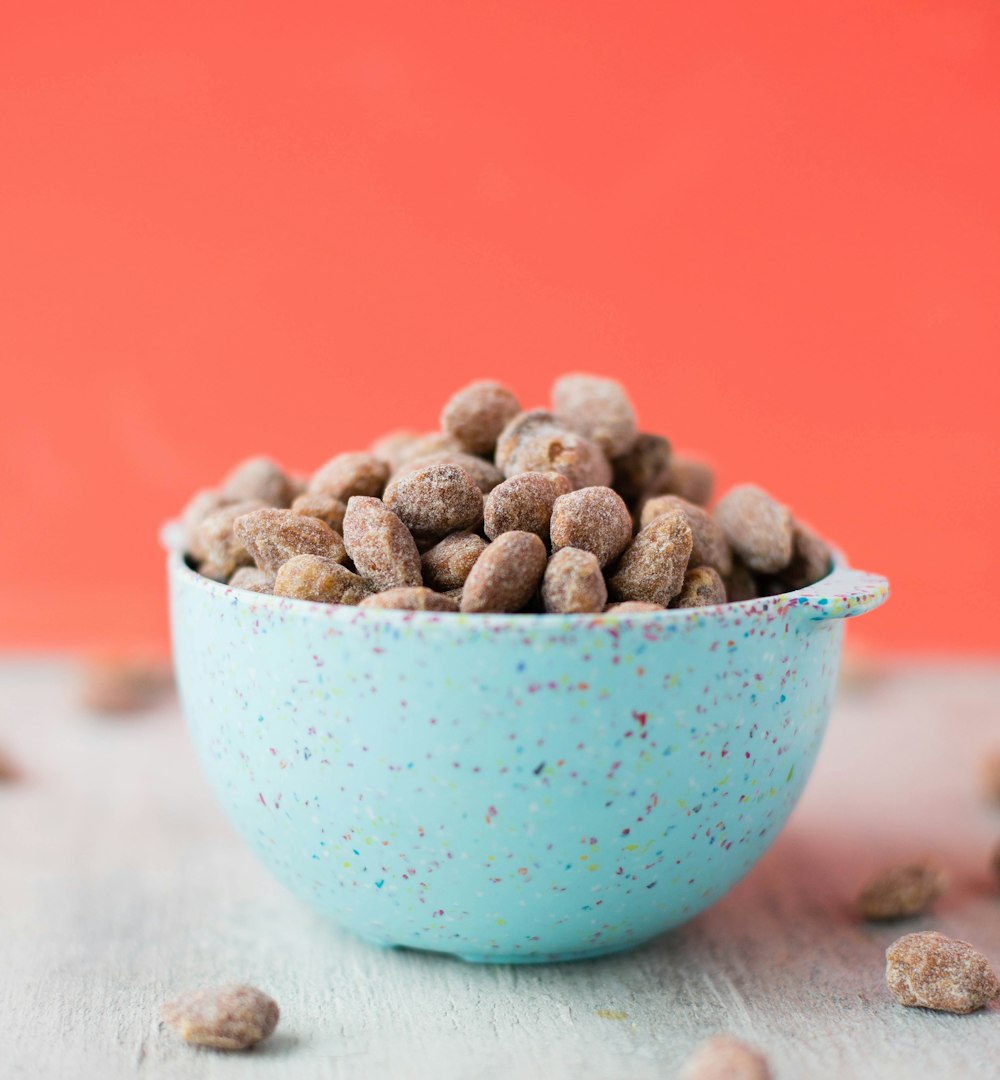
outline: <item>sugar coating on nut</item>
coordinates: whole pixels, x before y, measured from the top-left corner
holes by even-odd
[[[397,430],[386,434],[372,443],[368,451],[375,457],[386,462],[389,466],[394,473],[413,452],[413,448],[419,437],[416,433],[408,430]]]
[[[679,510],[684,513],[693,534],[693,546],[690,561],[693,566],[712,566],[724,577],[732,571],[732,553],[728,542],[721,528],[708,512],[701,507],[678,496],[661,494],[646,501],[641,512],[640,523],[643,528],[657,517],[668,511]]]
[[[535,409],[520,413],[510,420],[498,437],[494,454],[494,460],[497,467],[506,474],[508,463],[522,441],[531,436],[565,430],[565,424],[561,423],[552,413],[546,410]]]
[[[608,486],[611,481],[611,468],[599,445],[567,429],[527,436],[520,441],[510,458],[504,471],[507,478],[526,472],[556,472],[566,477],[573,489],[595,486]]]
[[[681,591],[692,547],[692,533],[684,514],[678,511],[672,511],[656,519],[638,533],[621,557],[608,583],[611,598],[617,600],[636,600],[666,605]]]
[[[444,538],[421,555],[422,572],[425,583],[433,588],[443,592],[462,588],[473,566],[487,545],[484,539],[473,532],[458,532]]]
[[[362,578],[376,591],[405,586],[418,586],[422,584],[420,554],[411,534],[401,520],[378,499],[373,497],[354,496],[349,499],[344,521],[344,540],[347,552]]]
[[[756,579],[749,569],[737,558],[733,558],[733,564],[730,573],[726,576],[725,581],[728,602],[732,603],[752,600],[758,597],[758,587]]]
[[[949,878],[945,871],[932,861],[923,859],[888,867],[872,877],[860,891],[857,900],[859,911],[865,919],[876,921],[897,919],[923,913],[948,890]]]
[[[266,591],[270,592],[273,585],[274,575],[254,566],[245,566],[237,569],[227,583],[232,587],[259,591],[259,586],[267,586]]]
[[[223,484],[223,494],[231,501],[259,500],[268,506],[286,508],[290,505],[293,497],[293,484],[283,470],[267,457],[260,456],[245,460],[232,470]]]
[[[415,537],[439,539],[453,532],[467,530],[479,524],[483,513],[483,494],[470,474],[462,466],[446,463],[426,467],[410,473],[390,482],[385,491],[384,504],[397,515]]]
[[[467,452],[480,455],[492,455],[499,435],[510,421],[520,413],[520,405],[513,392],[500,383],[490,380],[482,380],[473,383],[456,392],[445,405],[441,417],[441,426],[444,432],[456,441]]]
[[[380,496],[389,477],[389,464],[369,453],[352,452],[337,455],[315,472],[309,482],[308,492],[325,494],[345,502],[352,496]]]
[[[612,379],[582,374],[573,374],[558,379],[552,388],[553,412],[570,427],[598,445],[609,459],[628,453],[635,443],[638,433],[635,411],[627,393],[621,384]]]
[[[545,546],[537,535],[528,532],[515,531],[502,534],[483,551],[473,567],[464,585],[461,606],[462,612],[516,612],[525,607],[535,592],[546,568],[547,556]]]
[[[665,438],[656,434],[640,433],[629,451],[612,459],[613,480],[612,485],[630,506],[637,503],[669,469],[671,457],[671,443]]]
[[[619,494],[608,487],[590,486],[557,497],[553,506],[550,528],[552,549],[556,551],[565,547],[573,547],[592,552],[598,559],[601,567],[607,566],[621,554],[632,540],[632,519],[629,509]]]
[[[204,554],[204,561],[215,573],[207,574],[204,567],[200,568],[202,573],[225,582],[239,566],[250,564],[253,560],[242,540],[234,531],[234,523],[242,515],[265,508],[259,500],[229,504],[209,514],[202,520],[197,529],[195,547]]]
[[[484,495],[490,492],[503,478],[502,474],[490,461],[457,450],[425,455],[406,461],[391,478],[390,483],[394,483],[414,472],[436,465],[447,464],[460,466],[470,475]]]
[[[796,520],[793,524],[793,555],[788,565],[781,573],[781,579],[784,589],[793,590],[804,588],[820,580],[829,573],[832,560],[830,548],[816,533]]]
[[[346,511],[346,504],[341,500],[319,492],[307,492],[294,499],[291,505],[291,509],[294,513],[320,519],[338,533],[342,532],[344,515]]]
[[[415,587],[400,587],[373,594],[362,600],[359,606],[365,608],[372,608],[417,611],[446,611],[455,612],[459,610],[458,602],[452,598],[423,586]]]
[[[721,1035],[710,1038],[698,1046],[682,1067],[679,1080],[771,1080],[771,1073],[766,1060],[760,1052],[732,1036]]]
[[[949,938],[937,932],[928,931],[904,935],[886,950],[886,982],[895,1000],[902,1005],[963,1014],[973,1012],[1000,997],[1000,985],[986,958],[967,942]]]
[[[760,573],[776,573],[788,565],[792,557],[793,541],[793,520],[789,510],[756,485],[744,484],[730,489],[715,507],[714,517],[734,550],[751,570]]]
[[[277,1026],[280,1015],[276,1002],[261,991],[248,985],[232,984],[209,989],[188,991],[162,1007],[162,1020],[189,1044],[221,1050],[242,1050],[250,1048],[270,1036]]]
[[[339,562],[345,561],[346,553],[342,537],[321,519],[298,514],[294,511],[268,508],[240,516],[233,524],[234,532],[259,568],[270,574],[275,574],[281,565],[295,555],[308,554],[321,555]]]
[[[607,601],[607,588],[598,559],[592,552],[572,547],[563,547],[549,559],[542,582],[542,598],[545,611],[555,613],[582,613],[602,611]]]
[[[715,485],[715,471],[705,462],[691,458],[673,454],[669,467],[652,485],[649,494],[675,494],[697,505],[707,506],[711,500]]]
[[[528,472],[512,477],[495,487],[486,498],[484,506],[484,531],[491,540],[507,531],[520,531],[533,532],[548,544],[553,503],[558,497],[569,492],[572,488],[566,477],[554,472]]]
[[[642,601],[623,601],[607,604],[604,609],[605,613],[632,614],[658,612],[666,610],[664,606],[659,604]]]
[[[726,603],[726,590],[722,579],[716,570],[709,566],[697,566],[686,570],[681,591],[670,603],[670,608],[696,608]]]
[[[372,592],[363,579],[335,560],[317,555],[304,554],[295,556],[284,563],[279,567],[273,586],[273,595],[331,604],[356,605]]]
[[[208,557],[201,540],[200,527],[203,520],[211,514],[233,502],[220,491],[212,489],[202,489],[192,497],[182,512],[181,517],[185,549],[195,561],[202,562]]]

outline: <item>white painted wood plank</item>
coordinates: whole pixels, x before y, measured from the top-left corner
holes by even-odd
[[[888,999],[882,976],[884,947],[900,933],[931,926],[972,941],[1000,965],[1000,896],[986,869],[986,852],[1000,834],[1000,814],[983,806],[976,791],[975,769],[984,745],[1000,743],[1000,669],[956,667],[895,672],[861,693],[841,696],[820,762],[799,809],[769,855],[729,896],[690,925],[637,952],[594,962],[548,967],[478,967],[418,953],[377,951],[335,930],[276,886],[230,831],[202,783],[174,703],[131,720],[99,720],[79,712],[71,670],[63,663],[7,660],[0,664],[0,743],[21,761],[28,776],[0,791],[0,1078],[244,1077],[346,1078],[378,1076],[467,1080],[502,1078],[669,1078],[697,1040],[723,1029],[765,1048],[779,1077],[941,1078],[999,1074],[1000,1009],[958,1018],[898,1008]],[[158,1026],[159,1003],[180,988],[236,978],[257,984],[277,997],[284,1015],[276,1037],[248,1056],[191,1051]],[[879,929],[856,923],[849,906],[861,878],[888,858],[933,851],[954,869],[956,885],[934,915]]]

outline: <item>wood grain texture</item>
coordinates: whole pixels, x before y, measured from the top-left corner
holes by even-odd
[[[0,788],[0,1077],[7,1078],[184,1078],[265,1077],[459,1080],[670,1077],[700,1038],[727,1030],[762,1047],[780,1078],[939,1078],[998,1075],[1000,1008],[960,1018],[894,1006],[883,981],[883,949],[901,933],[930,927],[971,941],[1000,966],[1000,894],[987,869],[987,852],[1000,835],[1000,813],[983,805],[976,787],[976,765],[986,745],[1000,745],[1000,668],[903,669],[841,693],[817,769],[794,816],[768,856],[723,901],[688,925],[631,954],[590,962],[544,967],[481,967],[409,951],[378,951],[343,934],[303,907],[276,885],[230,831],[198,771],[175,703],[129,720],[103,720],[80,712],[72,670],[63,663],[6,660],[0,667],[0,744],[23,765],[24,779]],[[251,981],[277,998],[284,1014],[276,1036],[248,1056],[193,1051],[159,1026],[159,1003],[182,988],[232,979]],[[857,923],[850,902],[865,875],[886,860],[921,852],[935,853],[953,870],[955,885],[932,915],[881,928]]]

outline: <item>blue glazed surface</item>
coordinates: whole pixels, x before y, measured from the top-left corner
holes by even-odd
[[[845,616],[861,614],[887,598],[885,579],[842,568],[811,588],[776,598],[695,610],[632,615],[459,615],[328,606],[249,593],[201,578],[172,553],[169,565],[175,662],[183,705],[202,766],[236,829],[291,891],[347,928],[375,942],[444,951],[475,961],[528,962],[575,958],[629,948],[694,916],[725,893],[770,846],[802,791],[819,749],[835,689]]]

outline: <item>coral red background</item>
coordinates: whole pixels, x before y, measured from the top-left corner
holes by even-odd
[[[895,595],[885,610],[855,625],[854,640],[884,650],[998,651],[995,572],[1000,263],[1000,8],[990,0],[730,4],[546,2],[304,4],[95,2],[83,5],[22,4],[7,14],[0,44],[0,338],[4,386],[0,644],[17,647],[163,643],[166,613],[156,526],[235,459],[261,449],[304,469],[398,424],[431,427],[446,393],[476,374],[504,377],[533,405],[565,368],[613,372],[631,386],[646,425],[714,458],[724,482],[756,478],[845,548],[857,564],[890,575]]]

